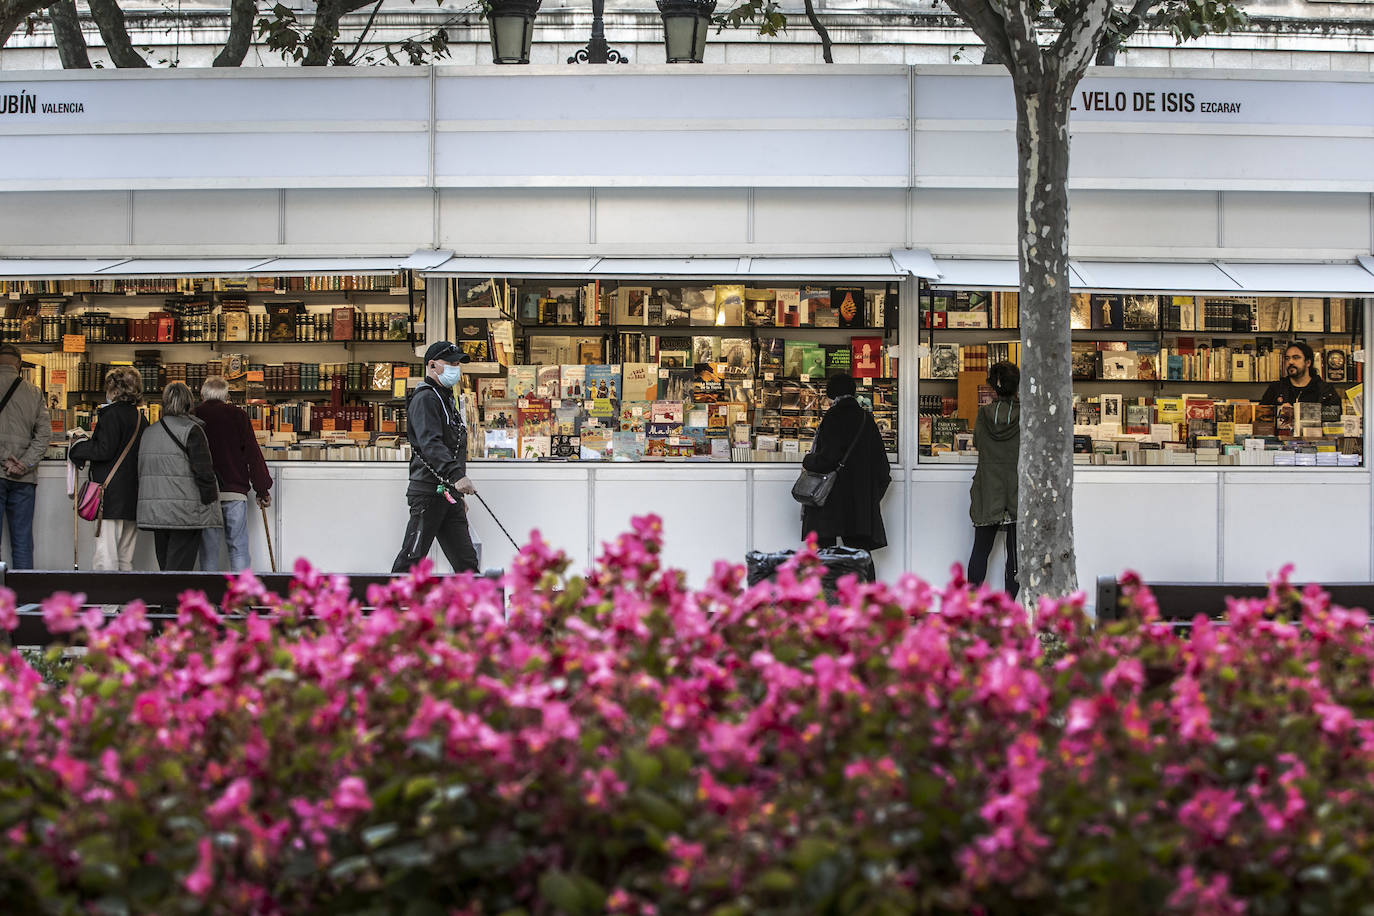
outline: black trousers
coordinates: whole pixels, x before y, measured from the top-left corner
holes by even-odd
[[[427,555],[436,537],[444,554],[456,572],[478,572],[478,563],[475,549],[472,542],[462,499],[452,504],[437,493],[418,494],[407,492],[410,515],[403,543],[390,571],[394,573],[406,573],[422,558]]]
[[[1017,595],[1019,588],[1017,562],[1016,523],[1012,523],[1004,526],[995,525],[975,526],[974,542],[968,563],[967,576],[969,583],[975,585],[982,584],[986,577],[988,560],[999,528],[1004,529],[1006,533],[1005,545],[1006,551],[1004,589],[1013,599]]]
[[[201,529],[154,529],[154,536],[156,557],[161,570],[194,570],[197,563],[202,534]]]

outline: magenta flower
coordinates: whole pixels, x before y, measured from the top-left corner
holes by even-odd
[[[76,631],[82,624],[81,615],[85,594],[72,594],[64,592],[58,592],[43,601],[41,605],[44,622],[50,633],[60,633]]]
[[[372,802],[363,780],[355,776],[350,776],[342,779],[336,787],[333,796],[333,802],[337,810],[344,812],[365,812],[372,809]]]
[[[1237,798],[1235,791],[1203,787],[1179,808],[1178,815],[1181,822],[1201,845],[1218,845],[1225,843],[1232,820],[1244,809],[1244,803]]]
[[[13,631],[18,627],[19,623],[15,598],[15,594],[11,589],[0,587],[0,630]]]
[[[202,836],[197,845],[197,863],[194,869],[184,880],[184,885],[189,892],[202,899],[207,897],[214,882],[213,860],[211,838]]]

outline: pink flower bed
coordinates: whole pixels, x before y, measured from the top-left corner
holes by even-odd
[[[137,602],[108,624],[62,594],[44,604],[50,628],[83,632],[91,650],[54,688],[15,651],[0,655],[0,893],[6,913],[459,913],[1221,913],[1356,912],[1374,898],[1374,663],[1365,613],[1332,608],[1318,589],[1296,594],[1280,579],[1267,600],[1231,602],[1226,628],[1199,620],[1188,640],[1153,622],[1149,593],[1127,585],[1138,619],[1091,631],[1076,600],[1042,605],[1034,630],[1017,604],[954,579],[942,592],[911,576],[890,584],[843,584],[834,605],[824,599],[813,554],[781,570],[777,583],[744,588],[742,567],[722,563],[696,592],[659,564],[660,521],[648,516],[610,545],[585,577],[535,536],[506,578],[506,611],[492,582],[464,577],[433,579],[425,568],[370,595],[375,612],[362,617],[338,582],[299,565],[294,590],[267,617],[225,618],[263,600],[260,583],[244,574],[219,609],[188,592],[177,625],[152,639]],[[14,626],[13,595],[0,594],[0,627]]]

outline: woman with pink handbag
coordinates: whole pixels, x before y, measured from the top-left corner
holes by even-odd
[[[104,379],[108,403],[99,409],[91,436],[71,444],[68,457],[79,468],[90,462],[89,482],[99,486],[99,493],[84,483],[77,491],[77,513],[96,522],[95,548],[92,569],[132,571],[137,532],[136,518],[138,499],[138,460],[139,442],[146,423],[137,406],[142,402],[142,378],[136,369],[125,366],[111,369]],[[96,503],[94,514],[87,508],[92,502]]]

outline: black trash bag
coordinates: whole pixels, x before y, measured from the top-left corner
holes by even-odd
[[[746,563],[747,583],[751,587],[765,581],[771,581],[775,579],[778,568],[785,562],[794,556],[796,550],[788,549],[775,552],[751,551],[746,554]]]
[[[819,549],[818,557],[824,568],[822,576],[822,587],[828,592],[834,591],[840,578],[851,573],[857,575],[861,581],[872,582],[876,580],[876,572],[870,551],[861,549],[837,546]],[[761,582],[774,580],[779,567],[795,555],[795,550],[789,549],[775,552],[751,551],[745,555],[748,586],[753,586]]]

